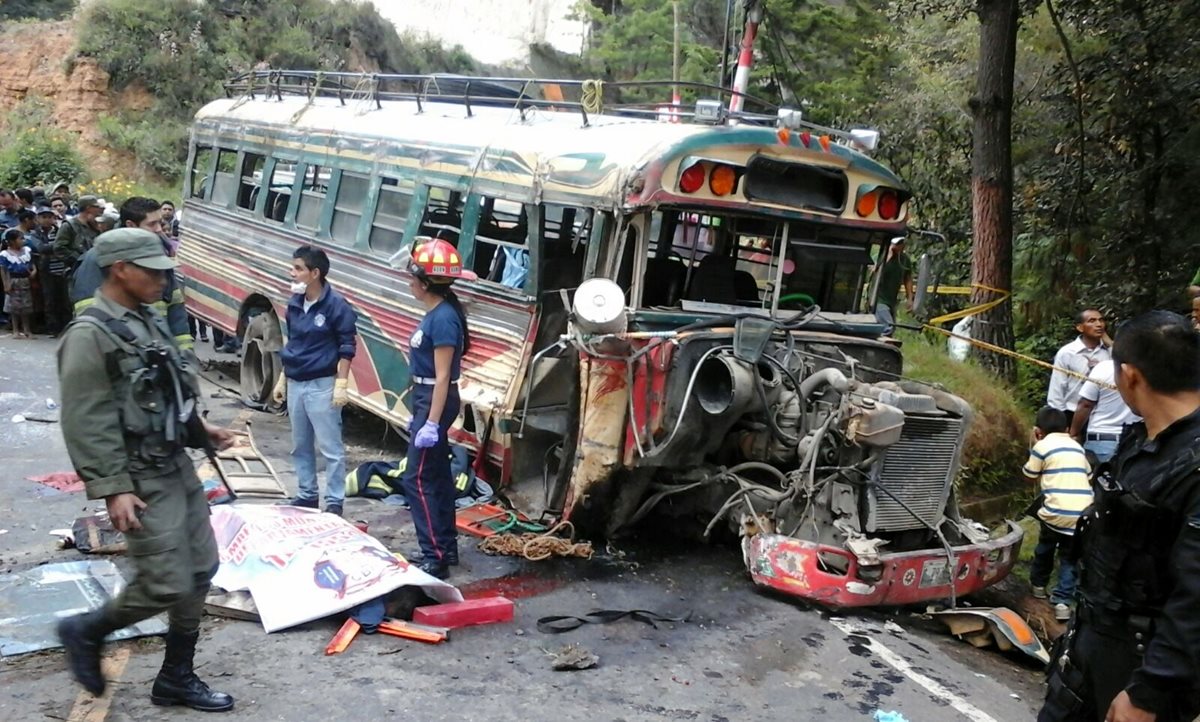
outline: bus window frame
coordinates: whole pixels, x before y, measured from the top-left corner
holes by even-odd
[[[266,211],[266,200],[262,200],[260,208],[255,215],[270,224],[277,224],[289,229],[295,229],[294,220],[294,215],[298,199],[296,191],[298,174],[293,169],[293,181],[288,192],[289,200],[282,219],[277,220],[269,216]],[[303,165],[302,161],[297,157],[292,157],[286,154],[268,156],[269,173],[265,173],[267,193],[267,200],[269,198],[275,173],[280,164],[292,164],[294,168]]]
[[[315,239],[328,240],[328,231],[329,219],[332,214],[331,194],[336,193],[336,182],[339,176],[333,172],[338,168],[309,161],[303,161],[303,170],[297,173],[294,196],[295,200],[294,214],[289,207],[291,215],[291,227],[299,231],[312,234]],[[298,219],[301,196],[304,192],[303,187],[310,168],[315,168],[314,181],[320,181],[320,172],[322,168],[328,168],[331,173],[329,182],[321,199],[321,206],[317,213],[316,224],[312,227],[299,224]]]
[[[326,237],[330,244],[340,248],[363,249],[365,240],[363,236],[363,222],[368,202],[371,198],[371,186],[378,179],[378,175],[373,173],[364,173],[339,167],[330,169],[335,171],[336,178],[331,176],[330,189],[326,195],[328,218]],[[358,218],[353,237],[349,243],[337,239],[332,235],[333,225],[333,217],[338,211],[337,204],[342,185],[342,179],[347,172],[356,179],[366,180],[366,190],[362,205],[358,212]],[[346,214],[352,211],[341,211]]]
[[[242,149],[238,151],[237,166],[237,190],[234,195],[232,207],[234,211],[246,215],[258,216],[262,204],[263,188],[268,178],[267,174],[268,162],[273,160],[272,156],[266,153]],[[250,207],[242,206],[239,201],[243,185],[245,181],[245,165],[250,156],[256,156],[262,159],[262,163],[260,180],[257,186],[258,192],[255,196],[254,204]]]
[[[234,147],[215,144],[215,157],[213,174],[210,179],[208,199],[215,206],[231,210],[237,208],[237,194],[240,187],[241,177],[241,164],[244,152]],[[214,195],[217,188],[218,176],[222,173],[219,168],[222,155],[227,153],[232,154],[234,158],[234,170],[227,174],[232,177],[233,185],[228,199],[223,204],[215,200]]]
[[[193,143],[190,148],[188,160],[188,167],[190,171],[186,179],[185,198],[198,200],[207,203],[211,202],[210,198],[212,187],[212,181],[214,177],[217,154],[217,147],[215,142],[210,144]],[[203,150],[209,151],[208,167],[203,176],[207,182],[199,195],[195,193],[194,184],[196,156]]]

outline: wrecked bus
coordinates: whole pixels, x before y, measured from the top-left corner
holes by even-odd
[[[361,345],[350,371],[351,402],[402,429],[407,427],[408,345],[421,313],[402,275],[415,239],[438,236],[454,243],[480,280],[456,285],[474,334],[460,383],[463,412],[450,437],[476,456],[476,468],[530,516],[570,520],[585,533],[613,536],[651,514],[674,530],[738,535],[754,582],[836,607],[911,603],[971,593],[1003,578],[1014,564],[1022,533],[1014,524],[993,531],[959,516],[954,484],[972,411],[960,397],[903,376],[901,348],[872,316],[875,261],[887,240],[906,231],[908,191],[893,173],[867,155],[879,138],[873,131],[840,131],[806,124],[796,111],[730,112],[728,90],[696,86],[697,106],[617,104],[618,83],[260,71],[238,77],[194,118],[188,162],[180,252],[190,313],[242,339],[241,386],[247,401],[268,405],[283,340],[290,254],[298,244],[318,244],[332,257],[332,280],[357,310]]]

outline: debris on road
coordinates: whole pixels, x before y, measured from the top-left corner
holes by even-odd
[[[324,653],[328,656],[339,654],[345,650],[358,634],[362,627],[352,618],[348,618],[334,636],[326,647]]]
[[[456,528],[462,533],[484,538],[516,529],[521,532],[542,533],[548,530],[546,526],[533,522],[522,513],[510,510],[494,504],[481,503],[456,510]]]
[[[477,548],[490,555],[520,556],[531,561],[541,561],[555,556],[591,559],[593,555],[593,548],[591,542],[574,542],[574,526],[569,522],[561,522],[542,534],[527,532],[522,534],[498,533],[484,539]],[[563,530],[569,532],[566,538],[556,535]]]
[[[205,612],[210,615],[245,621],[253,621],[260,622],[261,618],[252,596],[248,591],[227,591],[214,587],[207,596],[205,602]]]
[[[220,552],[221,566],[212,583],[229,591],[248,590],[254,599],[265,632],[273,632],[351,609],[404,586],[416,586],[441,603],[463,601],[458,589],[423,572],[341,517],[292,506],[254,506],[237,504],[212,507],[212,524]]]
[[[556,653],[546,653],[552,657],[551,668],[555,671],[569,671],[590,669],[598,665],[599,657],[595,654],[577,644],[567,644]]]
[[[288,493],[271,463],[257,448],[247,422],[247,430],[236,434],[234,446],[216,453],[215,459],[207,458],[197,466],[197,475],[204,482],[210,505],[224,502],[213,499],[222,499],[221,486],[228,490],[228,496],[234,498],[243,497],[281,500],[288,497]]]
[[[62,492],[72,493],[83,491],[86,487],[76,472],[56,472],[44,475],[26,477],[28,480],[36,482]]]
[[[449,628],[391,619],[388,619],[378,626],[378,631],[384,634],[426,643],[436,644],[448,640]]]
[[[574,630],[586,623],[597,624],[606,624],[620,620],[626,617],[649,625],[658,630],[658,623],[686,623],[690,617],[690,612],[678,617],[671,617],[647,610],[595,610],[582,616],[558,615],[543,617],[537,621],[537,629],[542,632],[554,634]]]
[[[72,526],[71,535],[74,547],[85,554],[123,554],[126,550],[126,543],[124,535],[113,526],[107,512],[99,512],[95,514],[76,519]]]
[[[0,575],[0,609],[5,610],[0,625],[0,656],[11,656],[60,647],[56,631],[57,623],[61,618],[99,608],[110,601],[126,583],[116,565],[108,560],[86,560],[82,561],[48,564],[24,571]],[[154,617],[116,632],[109,638],[117,640],[166,633],[166,624],[161,618]]]
[[[894,711],[888,711],[878,710],[873,714],[873,719],[877,722],[909,722],[900,712]]]
[[[1049,655],[1032,630],[1021,617],[1011,610],[1003,607],[989,608],[960,608],[936,612],[932,615],[946,624],[952,634],[978,648],[994,645],[1006,652],[1015,648],[1045,665],[1050,663]]]
[[[414,610],[413,621],[422,624],[453,629],[467,626],[507,622],[513,621],[514,615],[514,603],[503,596],[492,597],[420,607]]]

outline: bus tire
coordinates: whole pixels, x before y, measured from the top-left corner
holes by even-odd
[[[243,352],[240,370],[240,384],[244,402],[248,405],[276,412],[283,410],[287,404],[276,404],[272,397],[273,388],[283,367],[278,354],[282,346],[282,334],[274,312],[266,311],[253,316],[247,323],[243,339]]]

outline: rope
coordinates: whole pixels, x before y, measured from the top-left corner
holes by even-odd
[[[603,90],[604,82],[600,80],[591,79],[583,81],[581,102],[584,110],[589,114],[595,115],[601,113],[603,108]]]
[[[574,528],[570,521],[561,522],[542,534],[528,533],[518,534],[496,534],[486,538],[480,543],[478,548],[485,553],[491,555],[521,556],[530,561],[541,561],[555,556],[591,559],[593,555],[593,548],[591,542],[574,542]],[[570,535],[566,538],[555,536],[559,531],[566,529]]]

